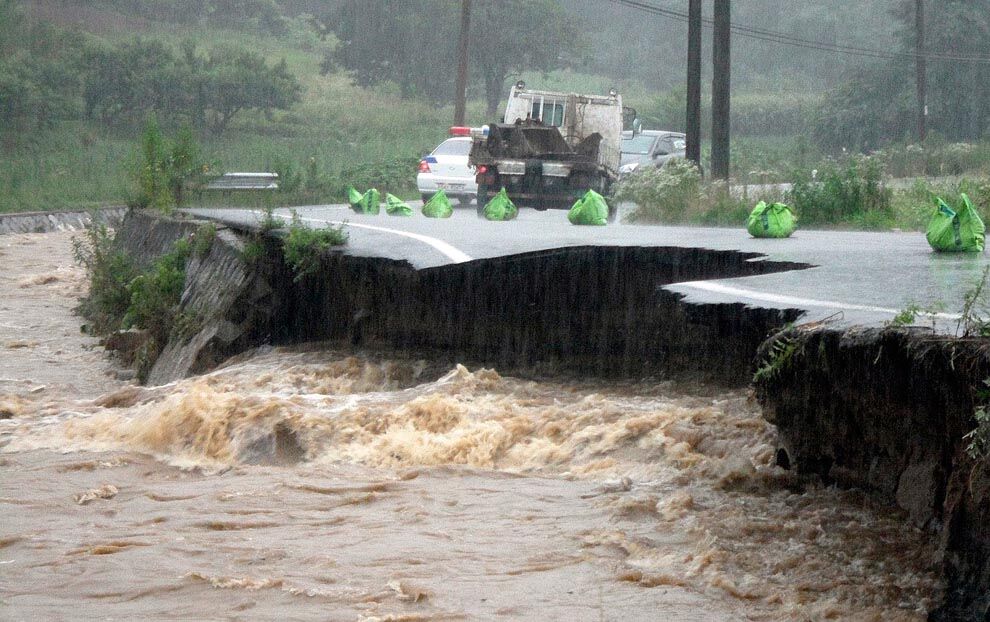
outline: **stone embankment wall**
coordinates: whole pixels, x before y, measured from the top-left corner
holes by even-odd
[[[0,235],[19,233],[41,233],[54,231],[77,230],[83,229],[90,223],[92,214],[98,219],[112,224],[119,223],[128,209],[125,207],[111,207],[93,211],[55,212],[40,212],[5,214],[0,214]]]
[[[967,455],[968,439],[963,438],[974,426],[973,412],[990,401],[983,381],[990,378],[990,349],[985,339],[959,339],[936,336],[927,331],[873,329],[838,331],[821,328],[809,331],[793,330],[778,337],[783,355],[773,355],[769,346],[764,348],[765,361],[772,362],[773,371],[757,384],[757,395],[767,418],[778,427],[781,445],[777,462],[802,472],[816,474],[827,482],[867,490],[880,500],[901,507],[918,526],[931,532],[939,544],[939,560],[948,588],[942,603],[930,618],[936,621],[987,620],[990,609],[990,469],[985,459],[974,460]]]

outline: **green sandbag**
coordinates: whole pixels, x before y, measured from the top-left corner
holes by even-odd
[[[373,215],[379,214],[380,210],[380,192],[376,189],[372,188],[365,192],[362,198],[361,205],[361,213]]]
[[[484,214],[486,219],[492,221],[505,221],[513,219],[518,215],[518,210],[509,198],[504,187],[484,206]]]
[[[361,212],[360,205],[363,198],[363,195],[359,192],[352,186],[348,188],[348,200],[349,204],[353,210],[360,213]]]
[[[424,216],[432,218],[447,218],[451,216],[453,212],[451,204],[444,191],[441,189],[423,206],[422,211]]]
[[[585,195],[574,204],[568,213],[568,220],[575,225],[606,225],[608,220],[608,206],[603,196],[593,190],[589,190]]]
[[[389,216],[413,216],[413,209],[407,204],[397,197],[390,193],[386,193],[386,211]]]
[[[985,242],[985,225],[973,207],[967,195],[963,193],[961,197],[961,206],[958,210],[954,210],[940,198],[935,199],[936,209],[929,223],[926,234],[927,240],[933,249],[940,252],[983,252]]]
[[[790,236],[796,228],[796,218],[787,205],[777,202],[769,204],[761,200],[754,208],[748,217],[747,230],[753,237],[762,238],[785,238]]]

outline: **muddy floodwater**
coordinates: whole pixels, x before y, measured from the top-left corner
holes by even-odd
[[[4,267],[0,321],[0,615],[3,619],[432,620],[922,620],[938,592],[925,535],[860,493],[826,487],[773,466],[773,430],[747,394],[647,380],[616,383],[592,379],[523,380],[475,366],[421,359],[415,353],[345,352],[314,346],[249,352],[209,375],[149,389],[120,382],[69,311],[83,281],[74,266],[57,264],[68,248],[67,234],[0,237],[0,261]],[[51,304],[50,326],[28,329],[40,316],[18,319],[30,305]],[[42,248],[46,261],[24,264]]]

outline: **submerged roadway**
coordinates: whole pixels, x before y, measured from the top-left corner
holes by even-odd
[[[417,208],[415,217],[389,217],[384,210],[377,216],[356,214],[345,205],[306,206],[294,208],[304,224],[315,227],[345,223],[350,238],[344,252],[352,255],[378,257],[405,261],[418,270],[455,263],[569,247],[594,246],[685,247],[737,251],[754,255],[752,260],[804,264],[810,267],[748,277],[676,283],[665,288],[683,295],[688,303],[741,303],[755,307],[797,309],[803,311],[802,322],[827,320],[839,326],[884,324],[912,304],[922,309],[914,323],[929,326],[935,319],[940,331],[955,332],[964,295],[979,283],[990,261],[985,254],[933,253],[922,232],[867,232],[798,230],[788,239],[754,239],[742,227],[730,228],[613,224],[603,227],[575,226],[567,222],[566,211],[521,209],[516,221],[492,222],[477,218],[474,206],[458,206],[450,219],[432,219],[421,216],[418,203],[409,202]],[[261,210],[225,209],[187,209],[192,214],[225,222],[251,225],[260,222]],[[275,212],[286,219],[291,215],[287,208]]]

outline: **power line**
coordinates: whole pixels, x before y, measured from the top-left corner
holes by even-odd
[[[807,49],[832,52],[856,56],[890,60],[905,59],[916,60],[919,54],[913,53],[888,52],[881,50],[805,39],[779,32],[750,27],[733,23],[730,28],[734,35],[752,39]],[[610,0],[611,2],[683,23],[688,23],[688,15],[675,10],[662,8],[639,0]],[[933,53],[929,52],[924,54],[924,59],[990,64],[990,57],[982,56],[968,56]],[[712,26],[713,22],[712,18],[703,18],[705,26]]]

